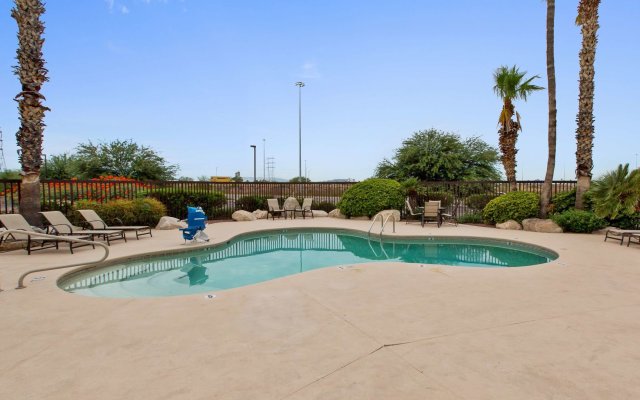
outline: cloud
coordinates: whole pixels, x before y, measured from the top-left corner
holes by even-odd
[[[105,0],[106,3],[109,10],[110,11],[112,11],[114,7],[114,0]]]
[[[129,14],[130,11],[129,10],[127,6],[123,5],[121,5],[120,8],[121,13],[124,14]]]
[[[321,75],[315,62],[307,61],[302,66],[302,73],[301,71],[300,76],[301,78],[310,79],[316,79],[321,77]]]

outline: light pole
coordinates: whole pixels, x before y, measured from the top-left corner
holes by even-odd
[[[250,145],[251,148],[253,148],[253,176],[254,180],[252,181],[256,182],[256,145]]]
[[[305,86],[304,82],[299,81],[301,82],[296,82],[295,85],[299,87],[299,174],[300,180],[302,177],[302,168],[301,147],[301,88]]]
[[[266,151],[266,139],[263,138],[263,181],[266,181],[266,155],[265,157]]]

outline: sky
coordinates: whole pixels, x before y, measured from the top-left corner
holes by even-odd
[[[381,1],[377,0],[270,1],[258,0],[55,0],[46,2],[44,55],[50,76],[42,91],[51,110],[46,114],[43,152],[49,156],[72,152],[78,143],[129,139],[153,148],[169,162],[180,166],[179,176],[232,176],[237,170],[244,178],[253,176],[253,145],[257,146],[257,176],[262,179],[265,158],[274,158],[274,177],[289,179],[299,175],[298,95],[302,99],[302,173],[315,181],[345,178],[360,180],[373,176],[378,163],[393,156],[395,150],[416,131],[434,128],[466,137],[477,136],[497,148],[497,122],[502,103],[493,91],[493,72],[501,65],[514,65],[540,78],[534,83],[546,87],[546,3],[542,0]],[[625,163],[636,166],[640,147],[640,130],[636,121],[639,111],[640,1],[636,0],[602,1],[596,59],[594,177]],[[580,31],[575,22],[578,0],[556,1],[555,44],[558,117],[556,179],[575,179],[575,119],[577,111]],[[19,125],[17,103],[12,99],[21,89],[11,67],[16,65],[17,27],[10,15],[13,1],[0,0],[0,118],[7,168],[19,168],[15,135]],[[544,179],[547,157],[548,92],[541,91],[514,105],[522,118],[523,131],[517,143],[518,179]],[[294,85],[299,81],[306,83],[302,90]]]

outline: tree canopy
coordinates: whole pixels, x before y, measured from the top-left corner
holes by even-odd
[[[392,160],[385,159],[376,167],[376,177],[403,180],[413,178],[428,181],[484,180],[499,180],[501,176],[496,166],[499,159],[497,150],[478,137],[472,137],[462,140],[458,134],[444,132],[434,129],[430,129],[416,132],[409,138],[403,141],[402,146],[396,150]]]

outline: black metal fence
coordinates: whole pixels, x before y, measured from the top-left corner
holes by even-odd
[[[215,219],[228,219],[237,208],[238,199],[248,196],[258,196],[266,198],[286,198],[292,196],[298,198],[313,197],[315,204],[326,203],[337,204],[345,191],[352,186],[355,182],[281,183],[267,182],[227,183],[172,181],[88,180],[84,181],[74,180],[47,180],[41,182],[42,210],[60,210],[68,214],[72,211],[76,202],[80,200],[89,200],[101,203],[118,199],[132,199],[145,197],[154,192],[193,192],[209,194],[220,193],[224,194],[224,201],[214,209],[209,217]],[[460,181],[458,182],[423,182],[424,189],[409,196],[415,205],[428,200],[441,200],[443,206],[456,211],[459,216],[480,211],[490,199],[509,191],[509,184],[505,181]],[[19,213],[20,187],[20,180],[0,180],[0,213]],[[543,181],[518,181],[518,191],[541,193]],[[554,181],[551,194],[573,190],[576,181]],[[169,215],[180,216],[184,211],[184,205],[174,206],[168,209]]]

